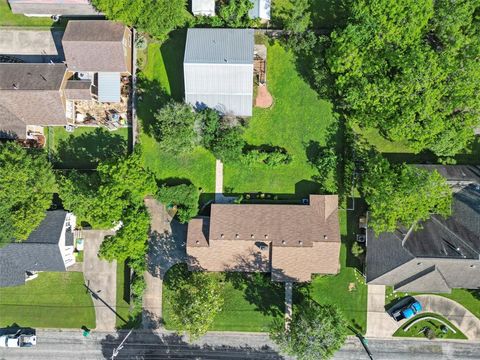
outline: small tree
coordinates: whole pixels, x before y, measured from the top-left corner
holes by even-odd
[[[245,141],[242,136],[242,132],[241,128],[236,127],[234,128],[229,128],[223,129],[221,134],[214,142],[212,146],[211,150],[216,157],[224,161],[237,162],[241,160],[242,156],[242,152],[245,145]]]
[[[13,240],[20,241],[27,239],[30,234],[41,222],[45,216],[45,211],[51,206],[53,194],[55,187],[55,178],[50,164],[44,153],[39,152],[31,153],[12,141],[0,146],[0,243],[9,242]]]
[[[189,334],[190,340],[194,340],[206,333],[209,329],[216,315],[221,311],[224,301],[222,283],[215,277],[208,273],[197,271],[189,272],[185,264],[179,264],[168,271],[165,283],[169,290],[166,294],[171,307],[176,310],[172,312],[172,317],[174,321],[181,325],[181,328]]]
[[[192,184],[179,184],[181,185],[171,186],[164,185],[159,188],[157,198],[165,205],[173,205],[177,207],[177,215],[178,219],[181,223],[185,223],[198,214],[199,190]]]
[[[351,251],[354,256],[360,259],[363,259],[363,256],[365,251],[364,247],[357,242],[354,242],[352,246],[352,247]]]
[[[195,124],[199,117],[188,104],[171,101],[156,113],[155,118],[157,123],[153,125],[153,132],[155,137],[158,141],[161,148],[166,151],[176,154],[183,152],[190,152],[199,143],[197,134],[195,132]]]
[[[310,360],[327,359],[331,358],[334,354],[343,344],[347,336],[348,331],[347,324],[343,316],[335,306],[331,305],[320,305],[312,300],[306,300],[294,308],[293,317],[289,324],[289,328],[286,332],[283,321],[278,321],[274,323],[270,333],[272,340],[280,346],[281,350],[290,355],[296,356],[300,360]]]

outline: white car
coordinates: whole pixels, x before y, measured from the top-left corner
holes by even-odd
[[[23,334],[22,335],[20,331],[15,334],[4,335],[0,336],[0,347],[9,347],[13,348],[17,347],[31,347],[36,345],[36,335],[31,335]]]

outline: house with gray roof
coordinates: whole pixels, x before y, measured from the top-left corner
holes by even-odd
[[[36,228],[24,242],[12,242],[0,248],[0,287],[16,286],[25,284],[25,282],[35,277],[35,272],[46,271],[57,272],[64,271],[76,262],[73,255],[74,247],[74,241],[73,230],[75,226],[75,218],[72,214],[62,210],[46,211],[46,216],[37,229]]]
[[[371,229],[367,229],[366,283],[393,286],[395,291],[410,292],[450,293],[452,288],[480,289],[480,166],[456,166],[418,165],[429,171],[437,171],[446,178],[453,190],[452,215],[446,219],[438,215],[432,215],[430,219],[419,224],[418,229],[410,228],[398,228],[395,232],[375,234]]]
[[[51,16],[55,15],[62,16],[102,16],[103,14],[98,11],[91,3],[90,0],[8,0],[11,9],[14,14],[23,14],[29,16]]]
[[[188,29],[184,59],[184,71],[185,101],[198,109],[209,107],[217,110],[222,114],[240,116],[251,116],[253,103],[254,37],[254,31],[250,29]]]

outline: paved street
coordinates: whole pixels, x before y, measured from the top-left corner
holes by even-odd
[[[172,359],[194,359],[198,360],[211,359],[254,359],[263,360],[292,359],[279,354],[276,348],[269,340],[266,334],[244,333],[209,333],[194,344],[188,344],[185,339],[170,332],[156,332],[141,330],[132,333],[116,359],[142,359],[149,360]],[[125,330],[122,334],[99,332],[94,332],[87,338],[83,337],[80,330],[74,331],[52,331],[38,330],[38,347],[27,349],[8,349],[0,348],[0,360],[21,359],[50,360],[89,360],[110,359],[113,350],[122,340],[126,334]],[[480,343],[451,342],[445,342],[422,340],[388,340],[377,339],[368,341],[375,360],[426,360],[433,359],[438,360],[447,359],[464,360],[479,359]],[[344,347],[336,354],[335,359],[340,360],[362,360],[368,358],[362,346],[357,339],[352,337],[348,339]]]

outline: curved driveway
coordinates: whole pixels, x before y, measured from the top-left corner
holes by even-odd
[[[480,341],[480,320],[468,310],[458,303],[442,296],[436,295],[415,295],[415,297],[422,305],[424,312],[431,312],[439,314],[446,318],[462,331],[468,338],[470,340]]]

